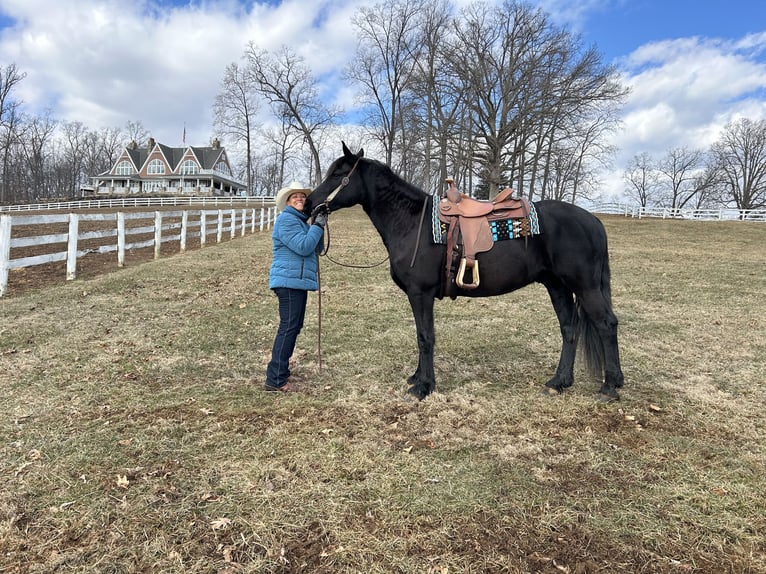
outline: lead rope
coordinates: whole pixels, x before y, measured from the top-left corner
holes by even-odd
[[[322,358],[321,345],[322,319],[322,289],[321,280],[320,259],[317,253],[317,272],[318,294],[318,317],[317,340],[317,347],[318,369],[319,373],[321,374],[323,366]]]

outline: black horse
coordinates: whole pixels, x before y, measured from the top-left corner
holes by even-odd
[[[547,200],[534,203],[542,233],[527,238],[495,242],[493,249],[477,255],[482,270],[479,287],[471,290],[458,289],[457,295],[472,297],[494,296],[510,292],[535,282],[543,284],[547,289],[558,319],[563,342],[559,363],[554,376],[546,383],[547,391],[560,393],[573,384],[575,356],[578,344],[584,353],[585,365],[590,374],[603,382],[599,391],[601,398],[608,400],[620,399],[617,390],[624,383],[619,356],[617,330],[618,322],[611,305],[610,278],[606,233],[600,221],[589,212],[569,203]],[[433,198],[397,175],[385,164],[364,157],[363,149],[354,155],[343,142],[343,155],[332,163],[324,180],[308,198],[306,209],[333,211],[360,204],[381,236],[390,257],[390,272],[394,282],[407,294],[416,323],[419,358],[416,372],[407,380],[411,386],[408,392],[422,400],[435,389],[433,358],[435,340],[434,323],[434,299],[442,297],[447,246],[433,242],[430,220]],[[421,224],[425,204],[425,224]]]

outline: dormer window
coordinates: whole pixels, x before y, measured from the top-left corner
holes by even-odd
[[[228,175],[230,174],[230,170],[225,162],[219,161],[221,162],[216,163],[214,170],[218,172],[223,174]]]
[[[128,161],[120,161],[115,168],[115,175],[130,175],[134,173],[132,164]]]
[[[165,174],[165,165],[160,159],[156,159],[151,161],[148,165],[147,172],[150,175],[154,175]]]
[[[181,175],[195,175],[199,173],[199,166],[195,161],[191,160],[185,160],[181,166],[180,171]]]

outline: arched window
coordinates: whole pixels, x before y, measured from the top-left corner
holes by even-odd
[[[199,173],[199,166],[195,161],[191,160],[185,160],[182,165],[180,171],[181,175],[195,175]]]
[[[130,175],[134,173],[134,171],[131,162],[124,160],[117,164],[115,171],[115,175]]]
[[[165,165],[160,159],[155,159],[150,162],[148,166],[147,173],[151,175],[164,174],[165,172]]]
[[[226,175],[230,175],[230,171],[226,163],[222,161],[220,161],[215,165],[214,170],[218,172]]]

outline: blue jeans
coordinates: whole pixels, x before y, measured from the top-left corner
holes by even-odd
[[[290,375],[289,362],[294,350],[297,338],[303,326],[307,301],[307,291],[298,289],[282,288],[273,289],[278,298],[280,322],[272,350],[272,356],[267,368],[266,385],[273,387],[280,387],[284,385]]]

